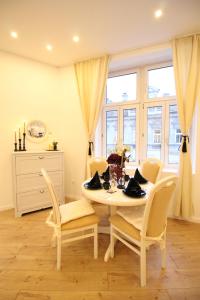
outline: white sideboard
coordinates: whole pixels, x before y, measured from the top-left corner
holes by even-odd
[[[42,175],[40,171],[42,167],[47,171],[54,185],[56,193],[60,202],[60,203],[64,203],[64,153],[61,151],[38,151],[32,152],[26,151],[28,152],[13,152],[13,177],[14,193],[15,215],[20,216],[25,213],[38,210],[44,208],[52,206],[50,196],[46,184]]]

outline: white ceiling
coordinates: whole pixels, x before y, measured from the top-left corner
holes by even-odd
[[[74,62],[102,55],[106,53],[110,54],[127,53],[131,50],[164,43],[170,41],[173,37],[196,32],[200,32],[200,0],[107,0],[0,0],[0,49],[9,52],[56,66],[65,66]],[[163,17],[159,19],[154,19],[154,11],[160,8],[163,10]],[[11,38],[9,33],[13,30],[18,32],[19,38],[15,40]],[[76,34],[80,35],[80,41],[77,45],[72,40],[72,36]],[[47,43],[52,44],[54,48],[52,52],[48,52],[45,48]],[[169,50],[168,52],[159,54],[162,59],[170,56]],[[129,64],[131,58],[129,54],[128,60],[122,60],[125,65]],[[136,59],[144,61],[144,56]]]

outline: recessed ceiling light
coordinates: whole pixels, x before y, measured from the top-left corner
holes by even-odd
[[[163,13],[161,12],[163,11],[159,9],[155,11],[154,14],[155,18],[160,18],[161,17]]]
[[[76,36],[73,36],[73,40],[76,44],[77,43],[81,40],[80,39],[78,35],[74,35]]]
[[[18,37],[18,33],[14,31],[11,31],[10,34],[11,37],[15,39],[19,38]]]
[[[50,44],[48,44],[47,43],[46,48],[48,51],[52,51],[53,50],[53,46]]]

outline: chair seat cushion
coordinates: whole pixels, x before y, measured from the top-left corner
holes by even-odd
[[[80,219],[73,220],[67,223],[61,225],[61,230],[71,230],[80,228],[92,225],[98,224],[99,220],[98,216],[96,214],[92,214],[92,215],[87,216],[79,218]]]
[[[61,218],[61,224],[63,224],[76,219],[89,215],[94,214],[95,212],[91,204],[85,199],[81,199],[81,200],[74,201],[66,204],[60,205],[59,207]]]
[[[125,220],[120,216],[119,215],[115,215],[109,218],[111,224],[118,228],[118,229],[126,234],[132,238],[136,240],[140,241],[141,237],[140,236],[140,230],[139,230]]]
[[[143,218],[144,213],[145,205],[140,205],[142,206],[128,207],[122,207],[118,208],[117,212],[115,212],[127,221],[127,222],[131,224],[136,228],[139,230],[143,229],[142,228],[142,224]]]

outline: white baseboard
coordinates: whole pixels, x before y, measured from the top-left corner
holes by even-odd
[[[78,196],[80,197],[72,195],[67,195],[66,197],[65,195],[65,200],[66,204],[68,202],[79,200],[82,198],[85,198],[82,196]]]
[[[191,222],[198,223],[200,223],[200,218],[192,216],[191,219],[190,217]]]
[[[7,210],[12,209],[15,207],[12,205],[7,205],[3,206],[0,206],[0,211],[4,211]]]
[[[192,216],[192,217],[185,219],[187,218],[177,217],[173,215],[168,215],[169,218],[180,220],[186,221],[194,223],[200,223],[200,218]]]

